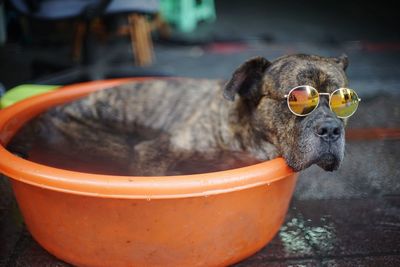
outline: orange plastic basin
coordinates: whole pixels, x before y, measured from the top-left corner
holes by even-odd
[[[129,81],[125,79],[115,80],[83,83],[65,87],[59,90],[27,99],[0,111],[0,171],[10,178],[18,202],[28,228],[35,239],[52,254],[65,261],[78,266],[223,266],[237,262],[255,253],[269,242],[277,232],[284,219],[296,183],[296,174],[287,166],[282,158],[276,159],[248,167],[219,172],[183,176],[143,177],[101,175],[68,171],[38,164],[15,156],[7,151],[4,147],[21,126],[34,116],[52,106],[81,97],[93,91]]]

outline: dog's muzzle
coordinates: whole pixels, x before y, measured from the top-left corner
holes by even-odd
[[[320,139],[320,151],[315,163],[320,167],[327,171],[333,171],[338,169],[340,165],[341,161],[343,157],[344,143],[344,130],[342,126],[339,121],[333,119],[329,119],[322,122],[316,126],[315,131],[316,136]]]
[[[313,118],[309,117],[307,121],[303,121],[303,128],[297,132],[298,138],[294,139],[290,149],[283,154],[289,166],[293,168],[296,171],[300,171],[314,164],[316,164],[323,169],[327,171],[333,171],[339,168],[341,162],[344,156],[344,146],[345,142],[344,137],[344,124],[338,119],[330,117],[321,119]]]

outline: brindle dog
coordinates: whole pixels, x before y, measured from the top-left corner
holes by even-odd
[[[331,92],[341,87],[346,87],[348,82],[344,71],[349,63],[347,57],[331,58],[312,55],[297,54],[281,57],[271,63],[263,57],[257,57],[249,60],[237,68],[227,84],[214,80],[174,79],[162,79],[131,83],[93,93],[79,100],[53,108],[39,117],[25,129],[34,127],[37,135],[50,138],[74,140],[83,149],[107,154],[120,160],[130,158],[133,162],[131,170],[133,175],[162,175],[183,162],[188,162],[199,155],[205,159],[227,152],[240,158],[249,155],[256,160],[268,160],[281,155],[296,172],[315,164],[328,171],[337,170],[344,155],[344,130],[345,120],[339,118],[330,110],[327,97],[322,96],[317,109],[306,117],[299,117],[292,114],[287,106],[285,96],[291,89],[299,85],[311,85],[320,92]],[[10,146],[12,151],[23,152],[20,148]]]

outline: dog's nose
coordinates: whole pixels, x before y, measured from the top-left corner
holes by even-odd
[[[335,141],[341,136],[342,132],[340,125],[337,121],[333,120],[327,120],[329,121],[325,121],[319,125],[316,129],[316,133],[319,137],[328,142],[333,142]]]

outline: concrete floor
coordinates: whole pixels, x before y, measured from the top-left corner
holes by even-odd
[[[159,73],[180,76],[227,79],[235,68],[247,58],[261,54],[270,60],[289,53],[309,53],[328,56],[335,56],[345,52],[351,61],[348,70],[350,87],[355,89],[363,100],[359,109],[349,122],[348,129],[371,128],[400,128],[400,110],[397,99],[400,95],[400,37],[395,25],[395,13],[389,1],[382,2],[379,6],[371,6],[361,1],[344,2],[330,1],[297,1],[293,3],[289,1],[251,1],[241,1],[217,1],[218,20],[213,24],[203,24],[195,33],[185,36],[176,36],[177,40],[186,40],[185,45],[175,42],[155,41],[156,62],[153,66],[143,69],[133,69],[140,73]],[[340,170],[329,174],[314,166],[301,173],[285,222],[280,231],[272,242],[255,255],[241,262],[236,266],[400,266],[400,173],[399,169],[400,149],[400,140],[380,138],[369,140],[347,139],[345,160]],[[4,178],[0,180],[0,266],[69,266],[48,254],[34,241],[21,223],[8,183]],[[0,48],[0,81],[8,88],[18,83],[42,78],[35,75],[30,66],[33,59],[45,55],[67,56],[67,46],[50,46],[45,49],[34,45],[29,46],[18,43],[10,43]],[[106,65],[130,68],[131,53],[126,39],[97,47],[97,53],[107,56],[95,62],[100,70]]]

